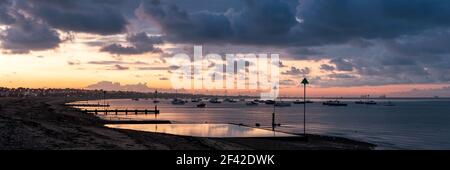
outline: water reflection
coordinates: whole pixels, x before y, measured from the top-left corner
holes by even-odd
[[[229,124],[126,124],[114,125],[110,124],[105,126],[112,128],[122,129],[137,130],[141,131],[163,133],[170,134],[187,136],[204,137],[295,137],[296,135],[289,134],[280,132],[276,132],[262,129],[248,127]]]
[[[353,100],[341,100],[349,103],[348,107],[333,107],[325,106],[318,101],[307,106],[307,133],[336,136],[360,140],[376,144],[384,148],[395,149],[450,149],[450,100],[450,99],[422,99],[394,100],[388,99],[396,104],[396,106],[370,105],[355,104]],[[169,120],[173,123],[216,123],[221,124],[226,123],[243,124],[252,126],[257,123],[263,128],[271,128],[271,114],[273,110],[271,105],[260,104],[259,106],[246,106],[245,102],[214,104],[207,103],[207,108],[196,108],[195,103],[188,103],[182,106],[171,105],[170,100],[161,100],[158,106],[162,113],[156,119],[163,120]],[[290,133],[303,133],[303,105],[292,105],[291,107],[277,108],[276,122],[282,124],[276,130]],[[154,109],[154,103],[150,100],[133,101],[129,99],[115,99],[105,101],[111,105],[110,109]],[[155,115],[112,115],[98,115],[104,119],[113,120],[155,120]],[[100,101],[85,101],[77,103],[97,103]],[[379,104],[387,101],[377,100]]]

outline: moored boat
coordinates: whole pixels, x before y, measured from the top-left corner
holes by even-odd
[[[297,100],[292,103],[294,104],[298,104],[311,103],[315,103],[313,101],[307,100],[306,102],[299,100]]]
[[[268,105],[272,105],[276,103],[274,100],[267,100],[263,102]]]
[[[282,102],[276,102],[275,105],[277,107],[290,107],[291,105],[291,103],[287,102],[280,101]]]
[[[374,105],[378,104],[374,101],[368,101],[363,104],[370,105]]]
[[[255,106],[259,105],[259,103],[254,101],[250,101],[246,102],[246,105],[249,106]]]
[[[349,104],[343,103],[337,100],[333,101],[329,100],[331,101],[327,101],[323,103],[323,105],[334,106],[346,106]]]
[[[194,98],[190,100],[192,101],[190,102],[197,103],[202,101],[202,99],[198,98]]]
[[[217,99],[219,98],[213,98],[208,101],[211,103],[218,104],[222,102]]]
[[[205,108],[206,106],[206,104],[202,102],[198,104],[195,106],[198,108]]]
[[[226,98],[225,97],[224,102],[234,103],[238,102],[237,101],[231,98]]]
[[[174,98],[171,103],[174,105],[183,105],[187,102],[181,99],[175,98]]]

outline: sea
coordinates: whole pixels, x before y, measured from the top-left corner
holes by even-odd
[[[224,102],[219,104],[215,104],[204,101],[208,105],[204,108],[196,108],[197,103],[193,103],[188,99],[186,105],[173,105],[170,100],[160,99],[160,103],[154,104],[152,99],[111,99],[103,100],[81,101],[76,103],[106,103],[110,105],[109,109],[154,109],[156,104],[160,111],[158,115],[151,114],[145,115],[119,115],[111,114],[98,116],[110,120],[169,120],[174,123],[191,124],[221,124],[226,123],[239,124],[256,127],[271,129],[272,121],[272,115],[275,111],[275,123],[281,125],[276,127],[276,131],[301,134],[303,133],[304,122],[306,126],[306,133],[342,137],[376,144],[378,149],[410,149],[414,150],[439,149],[450,149],[450,99],[378,99],[376,105],[356,104],[354,99],[343,99],[339,101],[349,104],[346,106],[331,106],[323,105],[324,100],[318,99],[311,103],[306,104],[305,121],[304,120],[304,104],[293,104],[289,107],[276,107],[262,103],[257,106],[247,106],[245,101],[239,101],[235,103]]]

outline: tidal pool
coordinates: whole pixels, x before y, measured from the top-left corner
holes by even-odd
[[[256,128],[249,127],[230,124],[107,124],[106,127],[121,129],[135,130],[149,132],[164,133],[169,134],[186,136],[203,137],[222,138],[245,137],[296,137],[297,135],[290,134],[286,133],[278,132]]]

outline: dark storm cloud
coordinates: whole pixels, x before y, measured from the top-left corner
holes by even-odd
[[[301,47],[299,48],[294,48],[290,50],[291,55],[292,54],[301,55],[318,55],[323,54],[319,51],[311,48]]]
[[[65,1],[57,0],[35,0],[31,1],[20,1],[19,7],[31,15],[44,21],[52,27],[63,30],[68,31],[91,33],[105,35],[115,34],[124,32],[128,23],[124,15],[120,9],[120,6],[124,5],[128,1],[118,0],[63,0]]]
[[[426,31],[421,34],[416,35],[412,36],[406,36],[396,40],[397,41],[390,41],[385,44],[392,50],[402,55],[413,56],[426,56],[426,57],[445,54],[450,54],[450,29],[434,29],[432,30]]]
[[[334,58],[336,59],[332,59],[331,62],[332,63],[336,65],[336,69],[339,71],[353,71],[354,67],[354,64],[349,61],[349,60],[341,58]]]
[[[134,2],[140,2],[135,0],[126,2],[121,0],[67,0],[63,1],[55,0],[35,0],[31,1],[19,0],[4,0],[0,2],[0,24],[8,25],[7,29],[1,32],[0,39],[3,49],[12,53],[27,53],[31,51],[36,51],[57,48],[62,41],[56,29],[64,31],[84,32],[105,35],[121,33],[126,30],[127,21],[124,16],[126,10],[121,6],[128,6]],[[135,10],[139,3],[135,3]]]
[[[149,36],[145,33],[144,32],[136,34],[132,34],[127,37],[127,42],[131,45],[129,46],[125,46],[121,44],[116,44],[118,43],[108,45],[101,48],[101,51],[106,52],[108,52],[112,54],[124,54],[129,55],[142,54],[150,52],[158,53],[163,51],[153,45],[160,44],[164,43],[163,42],[162,38],[159,36]]]
[[[274,0],[169,0],[165,1],[151,0],[32,0],[1,0],[0,5],[0,24],[9,26],[1,32],[0,41],[4,50],[17,53],[56,48],[63,41],[56,30],[90,33],[104,35],[129,34],[124,43],[115,43],[121,41],[102,39],[97,45],[101,44],[103,51],[115,54],[139,54],[161,51],[153,45],[163,43],[160,37],[153,37],[144,33],[136,34],[134,33],[160,28],[165,42],[176,43],[217,45],[228,50],[224,43],[245,48],[266,46],[286,50],[294,60],[318,60],[325,59],[330,61],[329,65],[320,67],[325,71],[343,71],[356,77],[342,82],[320,82],[329,85],[344,86],[349,84],[374,85],[404,83],[430,83],[450,81],[450,1],[440,0]],[[148,19],[150,24],[143,22],[136,26],[135,14],[146,14],[142,19]],[[285,73],[299,73],[300,69],[294,68]],[[162,53],[162,62],[168,53]],[[151,28],[139,30],[144,25]],[[132,27],[132,31],[126,29]]]
[[[259,1],[246,1],[244,8],[240,11],[229,10],[226,12],[220,13],[208,11],[207,10],[194,12],[188,12],[175,4],[169,4],[162,1],[145,1],[141,7],[144,12],[157,21],[164,29],[169,39],[173,41],[190,41],[202,43],[207,42],[226,43],[226,42],[249,43],[257,43],[270,40],[289,31],[291,27],[296,24],[294,12],[288,4],[277,0],[261,0]]]
[[[11,14],[12,12],[10,7],[12,6],[12,1],[10,0],[4,0],[0,1],[0,24],[10,24],[15,22],[14,16]]]
[[[317,0],[300,0],[298,4],[289,1],[275,0],[263,1],[244,1],[242,8],[232,7],[228,10],[202,11],[200,16],[200,10],[184,9],[176,4],[172,4],[160,2],[150,3],[144,3],[141,7],[146,13],[161,24],[170,41],[202,43],[226,43],[256,45],[269,45],[287,48],[293,59],[305,59],[312,60],[329,59],[334,66],[325,65],[320,68],[326,71],[336,71],[353,72],[346,74],[334,74],[329,76],[335,80],[317,81],[325,86],[372,85],[447,82],[450,78],[449,40],[450,14],[450,2],[437,0],[395,0],[343,0],[339,1]],[[302,74],[301,69],[295,68],[283,73],[285,75]],[[273,17],[269,16],[274,13],[278,14]],[[297,6],[293,10],[292,5]]]
[[[355,38],[374,39],[391,39],[402,35],[411,34],[416,34],[431,28],[442,27],[448,27],[450,24],[450,8],[450,2],[438,0],[398,0],[394,1],[390,0],[343,0],[339,1],[317,0],[301,0],[300,5],[297,12],[297,16],[303,20],[303,23],[298,25],[295,29],[295,34],[300,36],[308,42],[301,42],[304,44],[312,43],[313,44],[320,44],[338,42],[345,42]]]
[[[0,34],[1,46],[4,49],[8,52],[13,53],[28,53],[34,50],[43,50],[57,48],[62,41],[59,37],[59,34],[53,29],[52,29],[46,25],[34,20],[18,14],[15,16],[15,20],[13,24],[8,27],[5,31]]]
[[[319,0],[300,0],[297,4],[287,0],[263,0],[257,1],[247,0],[240,9],[236,9],[232,6],[225,12],[212,12],[207,9],[196,11],[182,9],[176,4],[166,3],[162,1],[145,1],[141,7],[148,15],[158,21],[172,40],[185,41],[192,39],[192,41],[199,42],[237,43],[252,44],[268,44],[272,45],[285,44],[310,46],[317,45],[352,42],[356,46],[370,46],[365,39],[392,39],[403,35],[416,34],[431,28],[450,26],[450,11],[450,2],[438,0],[398,0],[394,1],[388,0],[343,0],[339,1]],[[293,10],[292,5],[298,5],[297,9]],[[193,5],[196,1],[191,1]]]
[[[158,22],[163,28],[167,35],[168,39],[179,41],[191,41],[195,42],[200,40],[202,41],[206,40],[213,41],[221,41],[228,37],[232,34],[231,29],[231,25],[228,19],[224,14],[220,14],[212,13],[208,11],[202,11],[191,14],[180,8],[176,5],[172,4],[167,4],[163,2],[157,1],[144,1],[141,7],[141,11],[142,10],[151,17],[158,21]]]

